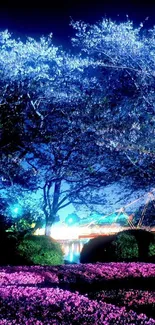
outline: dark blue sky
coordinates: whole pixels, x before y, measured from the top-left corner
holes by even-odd
[[[58,0],[54,1],[54,0],[49,1],[45,0],[40,5],[32,6],[33,1],[27,0],[25,5],[23,0],[21,6],[18,5],[16,0],[14,0],[12,6],[0,6],[0,29],[3,30],[7,28],[12,32],[18,33],[29,36],[36,36],[47,35],[53,31],[54,41],[59,44],[67,45],[70,38],[73,34],[72,28],[69,26],[70,18],[71,17],[75,20],[83,20],[86,22],[93,23],[105,17],[120,21],[125,20],[128,13],[130,19],[136,23],[139,23],[149,16],[149,19],[146,24],[152,27],[155,23],[155,1],[149,2],[149,0],[124,0],[123,2],[118,0],[88,0],[90,1],[82,0]],[[50,5],[47,3],[51,2]]]

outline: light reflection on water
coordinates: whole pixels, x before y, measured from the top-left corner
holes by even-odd
[[[80,240],[68,240],[60,241],[60,243],[64,253],[64,260],[68,261],[69,262],[79,263],[80,253],[85,243],[86,243],[90,240],[88,239]]]

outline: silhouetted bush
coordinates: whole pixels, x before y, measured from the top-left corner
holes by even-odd
[[[141,229],[129,229],[131,230],[126,230],[114,235],[106,236],[99,236],[90,240],[89,242],[85,244],[81,252],[80,257],[80,262],[83,263],[109,262],[125,261],[128,262],[132,261],[155,262],[155,235],[148,231]]]
[[[83,246],[80,256],[80,262],[83,263],[87,263],[104,262],[115,261],[115,255],[114,248],[112,244],[115,238],[115,235],[110,235],[112,236],[99,236],[90,240],[90,241]]]
[[[0,237],[0,265],[16,265],[16,262],[18,258],[17,255],[17,244],[18,242],[17,237],[12,234],[8,233],[2,233]]]

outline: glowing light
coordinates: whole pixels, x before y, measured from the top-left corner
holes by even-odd
[[[70,226],[79,222],[80,220],[79,216],[75,213],[71,213],[73,214],[70,214],[66,217],[65,222],[66,224]]]
[[[51,227],[51,237],[55,239],[56,240],[67,240],[78,239],[78,240],[84,236],[85,237],[95,237],[98,235],[104,235],[113,234],[124,230],[131,229],[132,223],[129,228],[128,226],[123,227],[118,224],[113,222],[112,224],[104,225],[99,225],[93,224],[96,222],[92,220],[89,224],[76,226],[69,225],[63,224],[56,225],[56,224]],[[129,219],[129,223],[131,220],[130,219],[132,215],[131,216],[129,215],[125,212],[125,208],[133,204],[143,198],[147,195],[152,198],[155,194],[151,193],[155,191],[154,187],[150,192],[146,193],[142,196],[126,205],[118,210],[114,211],[112,214],[108,215],[104,215],[99,221],[103,220],[104,218],[114,216],[112,217],[117,216],[118,219],[121,218]],[[45,228],[42,228],[35,231],[35,235],[44,235],[45,233]],[[17,206],[14,206],[14,213],[17,213]],[[155,227],[150,229],[154,232],[155,231]],[[80,242],[80,251],[82,248],[83,243],[82,245]],[[67,220],[72,219],[71,214],[70,216]]]
[[[16,216],[22,214],[22,207],[19,205],[17,204],[11,207],[10,206],[11,215],[14,217],[18,217]]]
[[[34,235],[45,235],[45,228],[39,228],[35,231]]]
[[[69,261],[72,262],[73,262],[73,256],[74,258],[73,253],[74,252],[70,252],[69,257]]]
[[[80,253],[84,245],[84,243],[80,242],[80,249],[79,247]]]
[[[31,226],[31,228],[34,228],[35,227],[35,223],[32,223]]]
[[[13,209],[13,212],[18,213],[19,209],[18,207],[17,207]]]
[[[68,255],[69,253],[69,245],[65,246],[64,244],[64,251],[65,255]]]
[[[51,237],[56,240],[79,240],[83,237],[89,238],[98,236],[99,235],[108,235],[117,233],[124,230],[131,229],[131,227],[126,227],[120,226],[117,224],[112,224],[114,225],[102,226],[98,226],[94,225],[92,229],[86,226],[82,227],[78,227],[72,226],[73,227],[61,226],[57,226],[53,225],[51,228]],[[45,228],[40,228],[42,229],[37,229],[34,234],[37,235],[45,235]],[[68,249],[69,251],[66,250],[64,245],[65,253],[66,254],[68,254],[70,250],[73,251],[73,248],[74,244],[72,244],[69,250],[69,247]],[[80,242],[80,252],[82,248],[84,244]],[[155,232],[155,227],[150,229]]]
[[[68,227],[67,225],[53,225],[51,228],[51,237],[57,240],[57,239],[61,240],[66,239],[78,239],[79,237],[80,228],[77,226]]]

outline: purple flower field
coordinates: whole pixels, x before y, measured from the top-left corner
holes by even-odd
[[[111,324],[150,325],[155,325],[155,317],[151,318],[135,309],[139,305],[147,305],[154,309],[155,303],[155,292],[148,290],[123,289],[115,290],[109,290],[93,292],[93,294],[81,294],[78,290],[74,292],[60,288],[62,283],[67,283],[69,289],[69,284],[76,283],[77,279],[82,279],[83,286],[88,283],[91,285],[94,283],[108,281],[112,279],[121,279],[125,280],[138,277],[142,279],[151,278],[155,278],[155,264],[137,263],[104,263],[106,264],[96,263],[98,264],[70,265],[65,265],[50,267],[46,266],[16,267],[0,267],[0,312],[1,316],[0,325],[23,324],[27,324],[46,325],[50,324],[55,325],[60,324],[64,325],[79,324],[84,324],[107,325]]]

